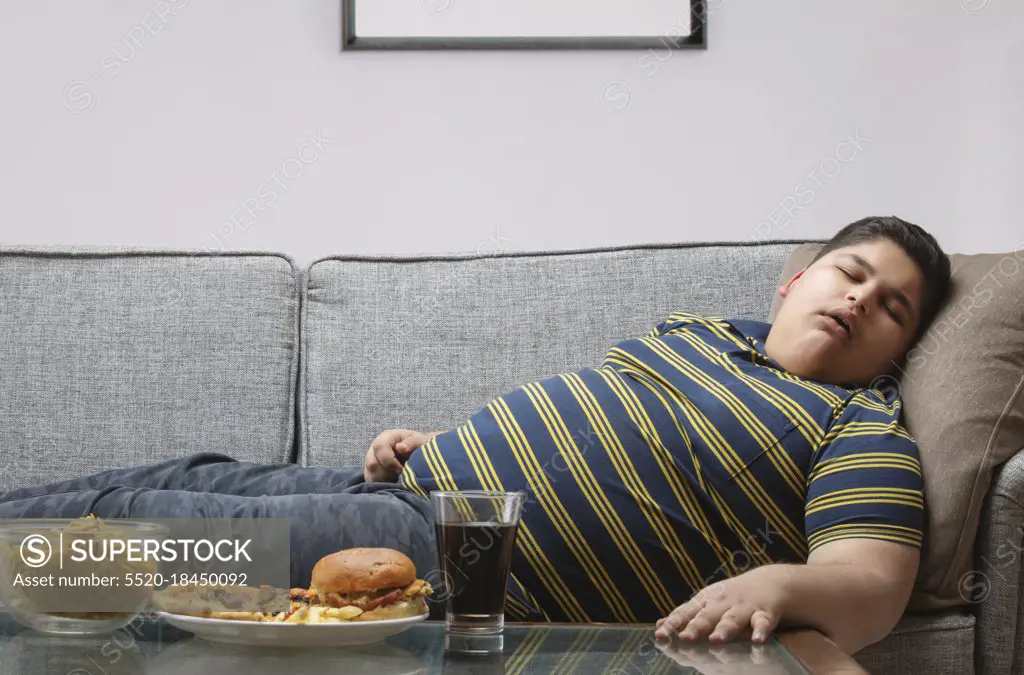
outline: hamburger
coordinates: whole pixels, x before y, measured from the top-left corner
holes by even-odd
[[[325,605],[332,608],[356,608],[362,612],[353,617],[352,621],[369,621],[419,616],[428,612],[425,598],[433,592],[428,581],[417,578],[415,566],[411,559],[397,550],[385,548],[350,548],[322,557],[313,568],[310,589],[292,589],[292,599],[312,605]]]

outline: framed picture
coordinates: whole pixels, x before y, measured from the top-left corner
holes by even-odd
[[[707,0],[342,0],[342,50],[377,49],[607,49],[706,48]]]

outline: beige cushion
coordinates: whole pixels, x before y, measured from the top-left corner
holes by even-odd
[[[919,444],[925,483],[927,523],[921,567],[911,604],[911,609],[932,609],[967,603],[965,597],[980,581],[967,575],[975,568],[973,551],[983,500],[990,487],[994,470],[1024,445],[1024,247],[1018,246],[1015,252],[1004,254],[950,255],[954,280],[951,298],[923,338],[909,353],[899,383],[904,399],[905,424]],[[822,244],[803,244],[791,254],[783,274],[783,282],[809,263]],[[774,321],[780,298],[776,295],[770,315]],[[980,569],[983,574],[994,574],[994,570]]]

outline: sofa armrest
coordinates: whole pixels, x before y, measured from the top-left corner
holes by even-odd
[[[1019,672],[1024,666],[1024,617],[1021,618],[1024,562],[1024,448],[1000,468],[985,501],[978,538],[975,568],[960,580],[961,591],[974,593],[975,610],[977,615],[975,652],[976,672],[1001,675]]]

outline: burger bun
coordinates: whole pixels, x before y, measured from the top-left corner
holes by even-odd
[[[410,558],[397,550],[386,548],[352,548],[336,552],[320,559],[312,569],[311,584],[320,594],[329,593],[349,593],[371,591],[387,588],[404,587],[416,580],[416,569]]]

